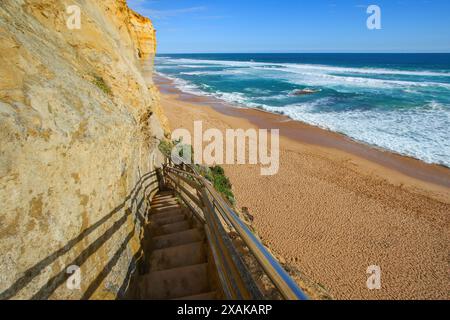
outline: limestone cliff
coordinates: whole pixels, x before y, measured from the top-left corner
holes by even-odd
[[[152,61],[156,49],[155,32],[150,21],[130,10],[124,0],[85,1],[81,0],[1,0],[0,8],[0,298],[71,298],[116,298],[124,293],[140,253],[140,234],[148,197],[157,187],[155,170],[162,159],[156,147],[165,134],[166,121],[158,104],[158,97],[153,85],[144,79],[141,68],[142,60]],[[69,29],[67,23],[72,14],[67,8],[74,5],[80,8],[80,29]],[[66,286],[71,266],[80,266],[80,289],[75,278],[70,278],[72,285]]]
[[[133,31],[133,39],[137,46],[137,53],[139,57],[145,60],[153,58],[156,52],[156,40],[155,31],[149,19],[129,10],[130,21]]]

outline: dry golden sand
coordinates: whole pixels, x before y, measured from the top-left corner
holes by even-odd
[[[450,189],[415,179],[352,154],[335,149],[304,143],[282,136],[280,140],[280,169],[277,175],[266,177],[260,175],[259,167],[250,165],[225,165],[226,173],[231,179],[239,207],[248,207],[254,218],[254,226],[265,244],[290,264],[327,289],[334,298],[341,299],[449,299],[450,286],[449,275],[449,233]],[[214,127],[223,130],[227,128],[248,128],[256,126],[245,119],[223,114],[208,106],[183,100],[176,94],[163,94],[162,105],[172,128],[186,128],[192,132],[194,120],[202,120],[205,129]],[[370,291],[366,286],[368,265],[380,265],[382,272],[382,289]]]

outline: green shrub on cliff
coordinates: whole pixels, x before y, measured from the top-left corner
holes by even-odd
[[[108,95],[112,95],[112,93],[111,89],[106,83],[102,77],[94,75],[94,79],[92,80],[93,84],[94,84],[101,90],[106,94]]]
[[[234,195],[232,191],[232,185],[223,168],[217,165],[211,167],[196,165],[195,166],[200,175],[204,177],[213,184],[214,188],[220,193],[229,201],[232,206],[236,203]],[[193,150],[192,146],[188,145],[183,145],[181,140],[174,141],[166,140],[161,140],[159,145],[159,149],[162,153],[168,157],[170,157],[172,151],[175,146],[179,146],[179,153],[180,157],[183,157],[183,153],[186,148],[191,148],[191,155],[193,158]]]
[[[229,179],[225,174],[224,169],[220,166],[216,165],[216,166],[209,167],[201,166],[196,166],[199,173],[212,183],[215,189],[220,193],[229,201],[232,206],[236,203],[234,195],[232,191],[232,185]]]
[[[161,140],[159,145],[159,149],[165,156],[170,157],[172,149],[173,149],[174,145],[174,144],[172,141],[168,140]]]

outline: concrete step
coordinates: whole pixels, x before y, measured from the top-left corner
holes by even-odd
[[[155,250],[160,249],[172,247],[195,242],[202,241],[204,237],[202,233],[197,228],[193,228],[182,232],[166,235],[161,236],[153,237],[152,242],[152,246]]]
[[[153,230],[155,236],[167,235],[170,234],[177,233],[191,229],[190,223],[189,222],[185,220],[185,221],[178,222],[170,224],[163,225],[156,228]]]
[[[206,262],[206,252],[205,247],[203,242],[196,242],[179,246],[161,249],[153,251],[153,252],[150,258],[150,264],[149,268],[150,272],[154,271],[158,271],[193,265],[201,264]]]
[[[184,267],[161,271],[152,272],[146,276],[142,276],[139,280],[139,297],[142,299],[160,300],[169,299],[174,299],[178,298],[198,295],[210,291],[207,272],[207,263],[197,265]]]
[[[218,299],[217,297],[217,293],[215,292],[206,292],[208,293],[204,293],[197,295],[190,296],[174,299],[175,300],[192,300],[201,301],[214,300]]]

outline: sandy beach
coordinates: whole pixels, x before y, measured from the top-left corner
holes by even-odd
[[[156,82],[161,92],[161,103],[172,129],[185,128],[192,132],[194,121],[202,120],[204,129],[217,128],[223,131],[228,128],[279,128],[281,133],[280,142],[280,170],[275,176],[261,176],[258,165],[225,165],[226,174],[231,178],[238,208],[246,207],[254,217],[254,226],[264,243],[277,255],[289,265],[301,271],[314,281],[322,286],[336,299],[449,299],[450,285],[449,271],[450,205],[450,169],[439,166],[426,164],[417,160],[376,149],[349,139],[341,135],[291,120],[283,116],[252,109],[233,108],[212,99],[184,94],[175,89],[169,80],[156,77]],[[381,290],[368,290],[366,269],[371,265],[380,265],[382,286]]]

